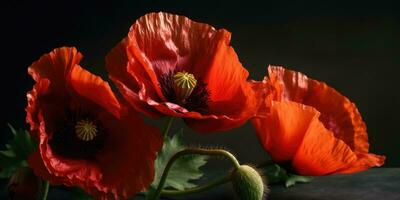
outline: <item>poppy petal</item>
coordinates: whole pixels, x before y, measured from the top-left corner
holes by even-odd
[[[98,76],[94,75],[86,70],[77,65],[72,69],[70,76],[70,81],[71,85],[75,92],[77,92],[80,96],[84,97],[93,102],[101,106],[109,112],[114,114],[118,118],[120,104],[112,91],[108,83],[104,81]]]
[[[342,140],[354,150],[358,152],[368,152],[369,147],[368,138],[366,127],[356,106],[347,98],[335,90],[324,83],[309,78],[305,75],[299,72],[292,71],[278,66],[270,66],[268,70],[271,82],[280,92],[280,98],[283,100],[288,100],[297,102],[314,107],[321,113],[320,119],[329,130],[333,131],[336,137]]]
[[[212,62],[216,44],[222,39],[226,31],[218,31],[206,24],[194,22],[183,16],[168,14],[170,13],[151,13],[139,18],[131,28],[127,38],[124,39],[107,57],[107,67],[112,77],[116,75],[119,69],[123,66],[118,63],[124,63],[121,59],[126,58],[126,65],[127,71],[137,78],[138,84],[144,84],[146,87],[146,95],[155,101],[167,101],[163,95],[159,86],[158,77],[171,71],[186,71],[194,74],[199,78],[204,78],[204,71]],[[152,95],[157,93],[157,96]]]
[[[41,79],[49,79],[51,83],[52,90],[56,91],[60,91],[61,94],[65,89],[64,81],[66,76],[70,73],[71,69],[77,64],[79,63],[83,56],[78,52],[76,48],[70,47],[61,47],[63,48],[58,48],[49,53],[42,56],[39,60],[35,62],[28,68],[28,72],[33,78],[37,83]]]
[[[341,140],[335,137],[332,132],[325,128],[323,124],[318,120],[320,113],[311,107],[292,102],[284,102],[293,110],[298,110],[300,111],[304,109],[303,107],[308,107],[309,113],[314,115],[311,121],[309,121],[308,127],[304,133],[304,137],[301,142],[292,161],[292,166],[299,174],[306,175],[311,175],[315,176],[328,174],[336,172],[340,169],[357,160],[356,154],[352,151],[348,145]],[[302,121],[302,118],[298,118],[297,121]]]
[[[131,110],[124,115],[119,120],[104,118],[103,121],[108,121],[105,124],[105,128],[111,130],[114,135],[105,146],[104,153],[99,156],[98,161],[100,166],[102,166],[102,171],[103,175],[101,183],[108,186],[112,193],[121,194],[126,194],[125,198],[137,193],[145,190],[151,183],[154,177],[154,162],[157,152],[162,148],[162,138],[158,128],[145,125],[143,121],[136,112]]]
[[[309,106],[289,101],[272,102],[269,115],[265,119],[261,118],[252,120],[257,129],[260,140],[266,150],[270,153],[273,160],[284,163],[290,162],[293,169],[299,174],[316,176],[330,174],[357,172],[372,167],[382,165],[384,158],[373,154],[362,154],[355,152],[343,141],[335,136],[332,131],[328,130],[319,119],[320,113],[315,109]]]
[[[60,48],[41,58],[54,58],[53,62],[49,61],[47,66],[41,66],[35,62],[34,67],[41,69],[57,69],[52,76],[41,77],[34,72],[30,75],[39,77],[33,89],[28,93],[27,120],[31,125],[32,133],[37,139],[39,143],[39,149],[29,157],[29,163],[37,175],[53,184],[60,183],[69,186],[77,186],[99,199],[126,199],[149,186],[154,176],[154,161],[157,153],[163,144],[158,129],[145,125],[136,112],[126,110],[124,101],[117,99],[107,82],[83,69],[76,63],[68,67],[61,65],[69,62],[62,62],[65,48]],[[96,133],[99,132],[99,137],[90,141],[84,141],[76,135],[76,125],[83,119],[95,123]],[[56,84],[52,83],[54,76],[61,79],[55,80]]]
[[[47,132],[45,122],[39,113],[39,118],[41,118],[40,129],[40,136],[39,134],[40,139],[39,148],[41,157],[44,165],[47,169],[49,173],[54,176],[49,180],[58,180],[54,182],[61,182],[66,185],[73,186],[79,186],[83,188],[88,188],[92,187],[98,183],[102,176],[100,170],[95,163],[89,161],[83,160],[69,159],[56,155],[52,150],[49,144],[49,140],[51,136]],[[42,174],[40,168],[34,169],[35,173]],[[97,189],[102,191],[105,189],[101,187],[97,187]],[[31,167],[38,166],[35,165]]]
[[[137,93],[133,91],[126,85],[122,82],[116,79],[113,81],[124,98],[129,104],[131,106],[138,111],[145,114],[150,117],[157,119],[161,117],[162,115],[154,108],[145,101],[142,99],[147,98],[142,95],[141,96],[142,92]],[[142,89],[145,90],[145,88],[142,84]],[[148,99],[150,99],[149,96]]]
[[[106,56],[106,67],[109,74],[110,79],[114,80],[118,80],[122,82],[127,86],[125,87],[131,88],[136,91],[139,90],[139,86],[136,80],[128,71],[128,67],[129,59],[126,50],[126,46],[128,46],[127,41],[130,38],[127,38],[123,40],[109,52]]]
[[[264,118],[255,118],[251,121],[257,130],[258,136],[265,149],[269,152],[273,160],[280,163],[292,160],[302,142],[305,134],[308,129],[311,122],[315,117],[315,110],[310,107],[290,102],[272,102],[272,106],[270,109],[270,113]]]
[[[223,30],[219,40],[218,41],[215,53],[210,64],[205,70],[205,76],[204,80],[207,84],[207,87],[210,91],[210,98],[212,102],[225,101],[233,99],[237,96],[238,90],[242,90],[241,85],[243,84],[247,84],[246,80],[249,75],[247,71],[242,65],[239,60],[237,55],[234,50],[230,45],[230,32]]]
[[[214,109],[209,109],[218,117],[214,118],[203,118],[200,120],[193,117],[189,118],[185,118],[185,122],[188,126],[197,131],[201,133],[208,133],[218,131],[226,131],[231,129],[242,125],[251,118],[256,116],[258,110],[263,102],[262,101],[265,97],[266,93],[265,89],[265,82],[252,82],[248,82],[244,87],[248,88],[243,90],[246,92],[239,92],[238,96],[247,94],[246,98],[244,97],[233,105],[232,101],[213,103]]]
[[[383,165],[385,161],[386,157],[385,156],[377,155],[369,153],[356,153],[358,159],[353,163],[351,163],[346,167],[337,171],[336,173],[344,173],[344,174],[357,172],[362,171],[368,169],[372,167],[378,167]]]
[[[107,57],[107,68],[110,74],[110,78],[117,84],[118,88],[132,107],[152,117],[171,116],[185,118],[188,125],[197,130],[204,131],[214,131],[227,130],[241,125],[255,115],[262,100],[254,90],[253,85],[247,81],[248,72],[241,64],[234,50],[230,45],[230,33],[223,29],[217,30],[209,25],[192,21],[186,17],[160,12],[147,14],[136,21],[132,26],[127,37],[120,42],[110,53]],[[197,80],[203,82],[207,94],[205,98],[207,102],[201,102],[201,112],[195,112],[192,108],[174,103],[176,99],[166,99],[163,93],[169,85],[162,85],[165,76],[178,71],[185,71],[194,75]]]
[[[204,77],[196,73],[198,71],[202,72],[210,63],[210,59],[214,54],[215,49],[214,45],[221,39],[216,35],[221,35],[222,30],[215,30],[212,26],[202,23],[194,22],[186,17],[172,14],[159,12],[160,13],[151,13],[139,18],[131,28],[128,37],[133,40],[135,49],[129,49],[135,54],[141,52],[143,60],[147,64],[143,66],[149,74],[152,80],[156,82],[156,75],[164,74],[170,71],[186,71]],[[132,50],[139,50],[137,52]]]
[[[40,177],[44,180],[50,181],[49,182],[53,185],[58,185],[63,183],[58,179],[50,174],[43,162],[42,158],[41,157],[40,152],[41,151],[37,150],[35,151],[29,155],[28,160],[29,166],[33,169],[35,174],[39,177]]]
[[[39,128],[39,119],[37,118],[39,111],[39,96],[45,95],[48,91],[50,83],[51,82],[47,79],[41,79],[35,84],[32,90],[27,93],[27,106],[25,110],[27,114],[26,118],[26,122],[30,124],[30,130],[32,134],[35,139],[39,139],[36,137],[38,137],[37,132]]]

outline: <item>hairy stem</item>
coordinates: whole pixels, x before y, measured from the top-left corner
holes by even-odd
[[[162,190],[161,193],[162,196],[171,196],[184,195],[202,192],[205,191],[206,191],[215,187],[229,182],[231,179],[230,175],[228,175],[226,176],[209,182],[203,185],[197,187],[191,188],[184,190],[181,191],[177,190]]]
[[[225,150],[219,149],[207,149],[193,148],[189,148],[178,152],[173,156],[171,158],[168,162],[165,168],[157,188],[152,199],[154,200],[158,200],[160,196],[167,178],[169,171],[171,168],[174,162],[175,161],[179,158],[186,155],[195,154],[203,155],[216,156],[222,156],[227,158],[231,161],[235,168],[235,169],[239,168],[240,165],[236,158],[229,152]],[[215,184],[215,183],[208,187],[206,183],[206,185],[205,189],[209,189],[216,186],[221,184]],[[216,182],[219,183],[219,181]],[[204,190],[199,190],[202,191]]]
[[[48,195],[49,187],[49,182],[47,181],[43,181],[41,188],[39,193],[38,200],[46,200]]]

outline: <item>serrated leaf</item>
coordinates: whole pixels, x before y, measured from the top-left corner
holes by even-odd
[[[296,184],[297,183],[304,183],[309,182],[311,181],[313,177],[307,176],[303,176],[292,174],[288,174],[286,170],[278,165],[276,164],[266,166],[259,170],[263,171],[262,172],[267,178],[269,183],[273,184],[276,183],[284,183],[286,187],[290,187]]]
[[[286,180],[285,185],[286,187],[290,187],[296,184],[297,183],[307,183],[311,181],[312,181],[313,177],[309,176],[302,176],[293,174],[289,174],[288,178]]]
[[[28,157],[34,150],[36,146],[34,142],[27,131],[21,129],[17,130],[13,128],[9,123],[8,125],[14,137],[10,140],[8,144],[5,145],[6,149],[0,152],[0,169],[1,167],[0,176],[3,178],[10,177],[16,169],[23,166],[27,166],[26,161]]]
[[[179,190],[183,190],[187,188],[195,187],[197,185],[191,182],[192,181],[200,178],[203,176],[203,172],[200,169],[200,167],[206,164],[207,156],[197,155],[188,155],[180,158],[175,161],[170,170],[164,186],[164,188],[173,188]],[[155,178],[152,184],[153,189],[157,187],[165,167],[172,156],[185,148],[181,141],[181,134],[176,134],[171,138],[166,137],[162,150],[158,154],[157,158],[155,162]]]
[[[286,180],[288,177],[286,170],[276,164],[271,164],[273,165],[269,165],[260,169],[264,175],[265,176],[267,177],[268,181],[268,183],[280,183],[286,181]]]
[[[8,126],[10,130],[14,136],[18,133],[17,132],[11,124],[7,123]]]
[[[8,157],[11,158],[16,157],[15,153],[13,152],[15,151],[7,150],[3,150],[5,151],[0,151],[0,156]]]
[[[11,177],[18,168],[19,168],[17,164],[16,165],[12,165],[8,167],[4,168],[1,169],[0,174],[0,178],[7,178]]]

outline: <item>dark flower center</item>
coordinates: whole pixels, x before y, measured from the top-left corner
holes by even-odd
[[[93,159],[97,153],[101,151],[104,145],[106,137],[106,133],[100,121],[93,117],[89,114],[82,114],[82,112],[75,112],[73,115],[71,111],[66,113],[67,114],[63,122],[61,122],[56,126],[56,130],[53,134],[52,138],[50,139],[49,144],[54,152],[58,155],[68,158],[81,159]]]
[[[206,83],[200,79],[196,79],[193,74],[190,74],[186,72],[176,72],[170,71],[159,76],[159,81],[162,92],[165,97],[169,101],[177,104],[185,108],[190,111],[196,111],[204,114],[207,112],[209,100],[209,91],[207,90]]]
[[[83,140],[84,141],[90,141],[94,139],[97,135],[97,126],[90,120],[81,120],[77,122],[75,126],[75,133],[79,139]]]

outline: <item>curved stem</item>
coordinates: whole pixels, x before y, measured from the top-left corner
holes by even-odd
[[[161,191],[161,195],[166,196],[173,196],[191,194],[205,191],[212,188],[226,183],[230,181],[231,179],[230,175],[229,175],[222,178],[211,181],[209,183],[196,187],[187,189],[182,191],[176,190],[163,190]]]
[[[170,128],[171,128],[174,118],[175,117],[168,117],[167,116],[166,121],[161,131],[163,138],[165,138],[168,134]]]
[[[41,188],[39,193],[38,200],[46,200],[48,195],[49,187],[49,182],[47,181],[43,181]]]
[[[240,165],[236,158],[229,152],[225,150],[219,149],[212,149],[208,150],[208,149],[193,148],[189,148],[178,152],[173,156],[171,158],[168,162],[165,168],[159,183],[156,191],[152,199],[155,200],[159,199],[159,197],[163,188],[170,169],[172,166],[175,160],[176,160],[182,156],[189,155],[189,154],[210,155],[223,156],[227,158],[231,161],[235,168],[236,169],[240,167]]]

